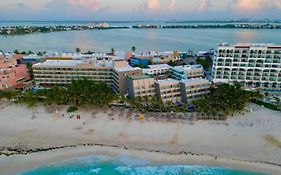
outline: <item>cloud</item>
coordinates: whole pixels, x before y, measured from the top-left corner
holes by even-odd
[[[151,10],[158,9],[160,6],[160,4],[158,0],[146,0],[145,5],[146,8]]]
[[[27,7],[25,3],[21,2],[20,2],[16,4],[17,7],[22,8],[26,8]]]
[[[176,0],[172,0],[169,5],[168,7],[170,10],[174,10],[176,7]]]
[[[72,6],[79,6],[83,8],[87,8],[95,11],[100,9],[102,7],[101,0],[68,0],[68,4],[70,4]]]
[[[280,0],[232,0],[232,4],[231,5],[233,9],[241,11],[257,11],[263,9],[273,8],[281,9],[281,4]]]
[[[101,0],[59,0],[61,1],[54,0],[50,0],[52,1],[48,1],[45,6],[50,9],[57,9],[59,7],[64,7],[64,9],[77,9],[75,10],[81,9],[85,9],[93,11],[97,11],[101,9],[102,9],[106,8],[102,5]]]
[[[145,6],[145,10],[152,10],[163,9],[167,9],[174,10],[176,7],[176,0],[171,0],[167,5],[167,2],[164,2],[160,0],[146,0],[145,3],[144,8]]]
[[[209,0],[200,0],[198,7],[197,6],[197,11],[202,12],[208,10],[212,5],[211,1]]]
[[[233,5],[232,3],[234,9],[243,10],[258,10],[264,7],[265,0],[232,0]]]

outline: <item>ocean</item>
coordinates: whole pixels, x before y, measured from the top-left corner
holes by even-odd
[[[97,52],[109,52],[113,47],[116,51],[125,52],[131,50],[132,46],[136,46],[137,52],[153,50],[163,51],[170,50],[188,51],[190,49],[196,52],[209,49],[216,48],[218,44],[222,42],[235,43],[264,43],[281,44],[281,30],[260,30],[238,29],[133,29],[129,29],[99,30],[71,31],[65,32],[41,33],[36,33],[27,35],[11,36],[0,36],[0,50],[13,52],[14,50],[27,51],[31,50],[35,52],[42,51],[66,51],[73,52],[77,47],[81,48],[85,52],[89,50]],[[92,22],[19,22],[4,22],[0,22],[0,26],[5,26],[26,25],[31,26],[60,25],[78,25],[89,24]],[[158,22],[121,22],[119,23],[108,23],[112,26],[130,26],[140,24],[163,24]],[[168,25],[172,25],[174,23],[168,23]]]
[[[212,167],[193,165],[167,165],[151,164],[149,161],[137,159],[132,157],[118,156],[119,157],[101,156],[89,156],[87,157],[75,158],[63,162],[46,165],[30,170],[17,174],[20,175],[79,175],[138,175],[264,175],[260,173],[241,171],[228,169],[217,167]]]

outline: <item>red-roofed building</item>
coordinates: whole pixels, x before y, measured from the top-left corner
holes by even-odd
[[[28,70],[25,64],[19,64],[21,59],[22,59],[22,55],[17,54],[7,58],[3,55],[0,55],[0,90],[13,89],[15,89],[20,86],[19,85],[26,81],[30,80],[30,76],[28,72]]]

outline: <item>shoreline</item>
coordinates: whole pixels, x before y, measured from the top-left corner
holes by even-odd
[[[34,169],[43,165],[51,165],[57,163],[62,163],[68,160],[77,158],[81,158],[91,156],[100,156],[98,155],[114,157],[119,156],[126,156],[136,158],[147,161],[153,165],[181,165],[194,166],[192,165],[218,167],[229,169],[263,173],[275,175],[280,175],[281,164],[273,164],[268,162],[252,161],[241,160],[231,159],[209,155],[204,154],[188,153],[184,152],[177,154],[155,150],[133,149],[124,146],[112,145],[112,146],[100,144],[86,144],[80,145],[66,146],[62,148],[56,148],[44,151],[35,152],[24,154],[18,154],[7,156],[0,155],[0,168],[2,173],[8,174],[14,174]],[[17,164],[16,168],[15,168],[14,164]],[[22,161],[24,158],[24,162]]]
[[[270,136],[280,143],[281,137],[281,123],[280,112],[273,111],[251,104],[244,114],[237,114],[229,118],[225,121],[188,121],[182,120],[168,121],[162,117],[156,117],[146,113],[146,121],[139,121],[135,114],[127,110],[113,109],[81,109],[73,114],[66,113],[67,106],[60,106],[46,107],[40,106],[30,109],[24,105],[6,104],[0,104],[0,170],[5,174],[14,174],[20,171],[34,168],[47,163],[58,162],[76,157],[83,157],[89,155],[126,155],[143,159],[158,163],[193,165],[206,165],[231,169],[261,172],[279,175],[281,174],[281,164],[280,160],[281,150],[278,144],[269,141],[264,138]],[[81,114],[81,121],[71,116]]]

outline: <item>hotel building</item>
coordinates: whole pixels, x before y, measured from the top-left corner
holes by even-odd
[[[190,80],[184,80],[180,81],[180,86],[182,94],[182,101],[191,101],[195,99],[201,98],[204,95],[210,93],[210,84],[208,80],[204,79],[194,79]]]
[[[193,100],[201,97],[206,94],[210,93],[210,85],[209,81],[205,79],[199,78],[188,80],[180,80],[170,79],[160,80],[156,80],[150,76],[146,75],[138,76],[128,77],[127,81],[128,91],[128,96],[133,99],[137,97],[142,97],[147,96],[151,97],[156,96],[160,100],[164,102],[172,101],[173,102],[189,102]]]
[[[156,94],[157,98],[162,100],[164,102],[172,101],[173,102],[181,102],[182,100],[182,93],[180,88],[180,84],[178,80],[172,79],[168,79],[166,80],[159,80],[155,82],[156,90]]]
[[[268,44],[235,44],[237,45],[220,44],[214,57],[213,70],[212,74],[214,83],[222,82],[227,83],[232,83],[236,82],[240,83],[244,86],[250,88],[273,89],[281,90],[281,46],[272,45]]]
[[[133,99],[134,99],[137,97],[142,97],[146,96],[151,97],[155,97],[156,95],[155,84],[155,80],[153,77],[146,75],[141,75],[139,76],[133,76],[127,77],[127,78],[128,96]]]
[[[13,89],[17,89],[25,87],[28,84],[24,83],[29,80],[30,80],[30,76],[28,72],[28,70],[25,64],[20,64],[22,57],[21,55],[13,55],[10,57],[6,58],[4,54],[1,54],[0,57],[0,90]]]
[[[101,60],[89,59],[87,60],[48,60],[44,62],[33,65],[33,69],[36,85],[43,87],[50,87],[56,85],[67,85],[73,80],[81,79],[85,78],[97,81],[102,81],[113,87],[114,91],[121,94],[125,94],[126,90],[126,86],[125,79],[128,76],[141,75],[141,69],[137,68],[133,68],[129,66],[127,62],[122,60]]]
[[[186,65],[184,66],[176,66],[171,69],[172,76],[174,79],[181,80],[185,80],[193,78],[197,78],[204,77],[204,70],[202,66],[203,65]]]

